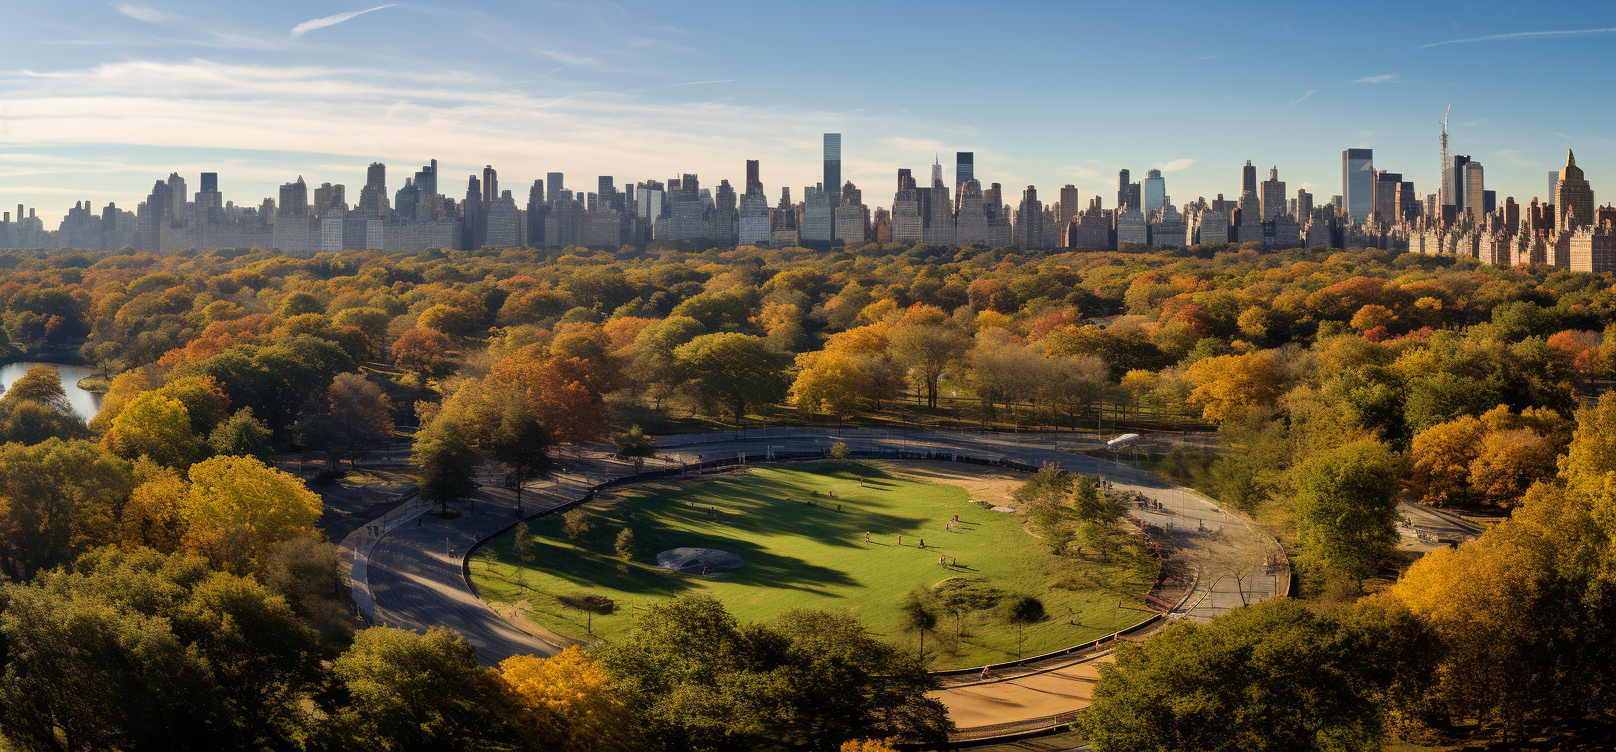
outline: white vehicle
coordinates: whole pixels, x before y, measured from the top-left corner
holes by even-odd
[[[1125,447],[1134,444],[1143,438],[1138,434],[1129,432],[1107,442],[1107,447],[1109,451],[1117,451]]]

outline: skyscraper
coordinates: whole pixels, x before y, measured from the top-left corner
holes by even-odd
[[[1261,214],[1264,221],[1270,221],[1287,213],[1286,183],[1278,179],[1277,166],[1271,166],[1268,179],[1262,182],[1259,187]]]
[[[1142,193],[1145,214],[1149,215],[1158,209],[1166,203],[1165,182],[1159,169],[1149,169],[1142,186]]]
[[[1453,206],[1456,217],[1462,215],[1467,204],[1465,185],[1465,172],[1466,166],[1471,160],[1470,156],[1458,155],[1452,155],[1450,161],[1450,172],[1446,181],[1450,188],[1447,198],[1446,204]]]
[[[1258,190],[1256,169],[1251,161],[1247,160],[1245,164],[1242,168],[1242,195],[1249,193],[1250,194],[1256,195]]]
[[[1559,214],[1565,218],[1566,229],[1588,226],[1594,224],[1594,197],[1590,184],[1584,177],[1583,170],[1576,166],[1573,153],[1568,149],[1566,166],[1560,171],[1555,194],[1552,198]]]
[[[1356,149],[1350,148],[1342,151],[1342,208],[1350,222],[1357,223],[1367,221],[1374,208],[1375,175],[1373,168],[1373,149]]]
[[[1548,172],[1548,192],[1546,195],[1547,200],[1554,201],[1558,191],[1560,176],[1560,170],[1553,170]]]
[[[367,177],[366,184],[361,190],[357,211],[366,218],[378,218],[384,216],[387,212],[387,201],[385,183],[385,165],[374,161],[367,169]]]
[[[217,177],[217,173],[209,172],[200,173],[200,191],[207,192],[218,192]]]
[[[823,137],[823,180],[822,187],[832,208],[839,205],[840,198],[839,188],[842,184],[841,175],[841,133],[826,133]]]
[[[1129,169],[1120,169],[1118,175],[1118,189],[1116,203],[1116,207],[1118,211],[1125,210],[1129,202],[1130,174]]]
[[[759,160],[746,160],[746,175],[745,194],[748,195],[755,193],[761,194],[763,190],[762,184],[760,178],[760,167]],[[763,242],[767,242],[765,237]]]
[[[1481,163],[1471,160],[1467,160],[1462,173],[1464,189],[1464,210],[1473,222],[1481,222],[1486,215],[1483,167]]]
[[[600,210],[604,211],[616,208],[616,192],[613,176],[597,176],[597,196]]]
[[[974,152],[956,152],[956,169],[955,192],[957,196],[964,183],[969,180],[974,179]]]
[[[1067,184],[1060,190],[1059,197],[1061,211],[1058,220],[1059,226],[1063,232],[1068,224],[1076,220],[1077,216],[1082,213],[1078,188],[1071,184]]]
[[[563,173],[557,172],[551,172],[546,174],[545,182],[548,198],[548,202],[552,205],[561,198],[561,194],[564,189],[564,177]]]
[[[490,165],[486,165],[482,174],[482,194],[481,201],[485,208],[492,205],[500,195],[497,184],[497,171]]]

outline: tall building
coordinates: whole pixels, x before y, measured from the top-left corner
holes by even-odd
[[[1060,190],[1059,197],[1061,211],[1057,221],[1060,228],[1064,233],[1066,226],[1075,221],[1082,212],[1078,188],[1071,184],[1067,184]]]
[[[760,178],[760,169],[759,160],[746,160],[746,175],[745,194],[762,193],[763,188]]]
[[[1035,186],[1029,185],[1024,191],[1016,213],[1012,234],[1012,244],[1025,249],[1036,249],[1044,247],[1043,212]]]
[[[217,173],[209,172],[200,173],[200,191],[205,192],[218,192],[217,177]]]
[[[372,162],[367,169],[366,184],[362,189],[356,211],[365,218],[383,218],[389,213],[385,182],[385,175],[386,169],[384,163]]]
[[[599,205],[602,210],[614,209],[617,208],[615,199],[617,192],[615,188],[613,176],[598,176],[597,181],[597,192]]]
[[[823,181],[822,185],[825,197],[830,201],[830,207],[834,208],[839,202],[839,196],[838,187],[842,185],[841,174],[841,133],[826,133],[823,137]]]
[[[1286,183],[1278,179],[1277,166],[1271,166],[1268,179],[1260,184],[1259,191],[1261,214],[1264,221],[1271,221],[1287,213]]]
[[[1142,194],[1144,210],[1147,216],[1159,209],[1166,203],[1165,182],[1159,169],[1149,169],[1142,186]]]
[[[862,194],[850,180],[842,187],[840,201],[835,211],[834,238],[850,248],[862,247],[867,240],[869,219],[867,209],[862,202]]]
[[[563,173],[557,172],[551,172],[546,174],[545,182],[550,204],[553,204],[561,198],[561,194],[564,189],[564,177]]]
[[[931,170],[931,188],[922,195],[925,212],[924,242],[951,245],[956,242],[957,231],[949,189],[943,182],[941,163],[935,160]]]
[[[1468,203],[1466,195],[1465,176],[1466,165],[1470,163],[1471,157],[1463,155],[1452,155],[1450,161],[1450,171],[1447,182],[1451,188],[1445,205],[1452,206],[1456,217],[1462,216]]]
[[[1299,222],[1305,222],[1312,216],[1313,202],[1313,196],[1304,189],[1298,189],[1295,201],[1296,208],[1294,214]]]
[[[1131,175],[1129,169],[1120,169],[1118,173],[1118,187],[1116,205],[1118,211],[1125,210],[1129,202],[1129,192]]]
[[[308,212],[308,196],[307,187],[301,175],[295,182],[283,184],[279,190],[279,196],[277,216],[306,216]]]
[[[545,184],[543,180],[535,179],[530,189],[526,211],[527,233],[527,245],[534,247],[545,247],[545,220],[547,216],[549,207],[545,197]]]
[[[1251,194],[1256,195],[1258,190],[1256,169],[1251,160],[1247,160],[1245,164],[1242,168],[1242,194]]]
[[[1557,196],[1560,177],[1560,170],[1553,170],[1548,172],[1548,191],[1545,197],[1551,201],[1555,200],[1556,194]]]
[[[1373,149],[1359,149],[1353,148],[1342,151],[1342,210],[1347,216],[1350,223],[1359,223],[1367,221],[1374,208],[1375,175],[1373,165]]]
[[[1583,170],[1576,166],[1573,153],[1568,149],[1566,166],[1560,171],[1556,192],[1553,198],[1557,210],[1565,219],[1565,230],[1588,226],[1594,224],[1594,197],[1590,184],[1584,177]]]
[[[1485,193],[1483,167],[1481,163],[1468,159],[1462,171],[1462,178],[1464,202],[1463,207],[1465,213],[1469,215],[1471,221],[1479,223],[1487,214],[1485,203]]]
[[[965,182],[974,179],[974,152],[956,152],[955,195],[959,194]]]

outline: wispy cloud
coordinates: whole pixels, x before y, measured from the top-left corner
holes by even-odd
[[[148,7],[125,4],[118,4],[114,7],[123,15],[139,20],[156,23],[167,19],[168,15]]]
[[[726,79],[724,80],[718,80],[700,81],[679,83],[658,87],[652,87],[657,89],[710,84],[715,84],[733,82],[737,79]]]
[[[1382,75],[1369,76],[1355,80],[1351,83],[1377,84],[1384,83],[1402,83],[1399,79],[1399,74],[1380,74]]]
[[[1455,44],[1507,40],[1557,37],[1579,36],[1616,33],[1616,28],[1598,28],[1599,29],[1563,30],[1522,32],[1482,36],[1478,37],[1448,40],[1421,45],[1421,49],[1439,46]]]
[[[338,24],[363,14],[391,7],[396,7],[397,4],[388,4],[363,10],[343,13],[310,20],[293,27],[290,33],[293,37],[300,36],[310,31]]]
[[[1307,99],[1317,92],[1317,88],[1309,90],[1296,99],[1291,101],[1289,104],[1294,105],[1302,101]]]
[[[1181,158],[1164,163],[1157,163],[1155,166],[1163,172],[1172,172],[1184,170],[1198,161],[1190,158]]]

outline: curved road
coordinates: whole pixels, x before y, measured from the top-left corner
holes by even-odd
[[[1170,557],[1195,576],[1195,586],[1167,618],[1209,619],[1248,602],[1255,602],[1288,591],[1288,569],[1268,567],[1269,557],[1280,551],[1275,540],[1210,501],[1155,474],[1077,454],[1074,450],[1097,448],[1096,441],[1065,434],[984,434],[933,430],[788,428],[746,432],[660,437],[663,458],[647,463],[647,471],[669,463],[727,458],[743,451],[751,462],[764,461],[774,452],[819,452],[840,441],[856,451],[914,452],[1008,460],[1034,466],[1051,462],[1071,471],[1100,476],[1118,488],[1135,490],[1160,503],[1161,509],[1130,508],[1129,512],[1168,531]],[[373,623],[422,631],[440,625],[457,630],[476,646],[480,660],[490,665],[514,654],[553,655],[559,648],[514,626],[473,594],[463,574],[468,549],[526,516],[581,498],[588,489],[613,477],[633,474],[632,466],[597,452],[586,452],[577,459],[561,459],[567,469],[556,480],[535,484],[524,496],[524,513],[517,515],[512,491],[485,486],[454,521],[426,515],[398,524],[370,547],[366,567],[355,567],[356,591],[367,585],[374,602]],[[1097,657],[1090,655],[1047,667],[957,683],[936,692],[962,730],[1005,723],[1026,722],[1087,707]]]

